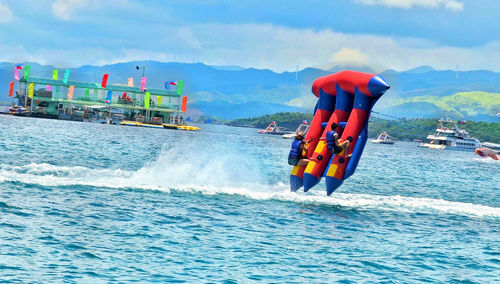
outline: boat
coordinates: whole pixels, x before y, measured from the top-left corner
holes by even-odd
[[[146,123],[135,121],[121,121],[120,123],[121,125],[130,126],[144,127],[153,128],[174,129],[175,130],[196,131],[200,130],[200,128],[195,126],[185,125],[178,125],[167,123],[156,124],[152,123]]]
[[[379,135],[377,139],[371,140],[372,143],[381,144],[394,144],[395,142],[395,140],[384,131]]]
[[[468,132],[464,130],[459,129],[456,121],[450,120],[449,118],[443,119],[442,118],[439,120],[439,124],[435,134],[427,135],[428,142],[419,144],[419,147],[434,149],[459,150],[464,151],[473,151],[477,148],[481,148],[481,142],[477,139],[473,137],[470,137]],[[448,126],[453,125],[450,127]]]
[[[274,121],[272,121],[267,127],[267,128],[263,130],[259,130],[258,133],[263,134],[281,135],[285,134],[289,134],[291,132],[286,131],[278,126],[276,122]]]
[[[295,136],[299,133],[307,134],[308,128],[309,130],[309,125],[305,123],[303,123],[299,125],[295,132],[291,133],[284,134],[283,133],[282,138],[287,139],[291,139],[295,138]]]
[[[482,142],[482,147],[478,148],[475,149],[475,153],[480,156],[484,158],[488,158],[489,157],[495,160],[500,160],[500,144],[497,144],[488,142],[484,142],[483,144]]]

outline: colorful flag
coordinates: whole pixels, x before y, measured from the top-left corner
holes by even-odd
[[[74,90],[75,87],[74,86],[70,86],[68,90],[68,98],[69,100],[73,100]]]
[[[307,124],[307,120],[304,120],[303,119],[302,124]]]
[[[145,90],[146,83],[147,81],[147,77],[142,77],[141,82],[141,88],[140,88],[143,93]]]
[[[14,69],[14,79],[17,81],[19,81],[20,77],[19,79],[19,71],[17,70],[19,70],[16,66]]]
[[[105,103],[110,104],[111,104],[112,98],[112,90],[108,90],[107,95],[107,97]]]
[[[461,121],[460,122],[460,123],[465,124],[467,123],[465,122],[467,121],[463,120]]]
[[[150,108],[150,93],[148,92],[146,92],[144,98],[144,107],[146,108]]]
[[[9,84],[9,97],[13,97],[14,89],[14,81],[11,81]]]
[[[186,112],[187,110],[187,96],[186,96],[182,97],[181,113],[182,112]]]
[[[33,98],[34,94],[34,83],[30,83],[28,89],[28,96],[29,98]]]
[[[106,88],[109,75],[109,73],[108,75],[107,73],[103,75],[103,77],[101,85],[102,88]]]
[[[170,90],[172,86],[177,86],[178,82],[177,84],[177,81],[169,81],[165,82],[165,88],[166,90]]]
[[[51,91],[51,86],[50,85],[46,85],[46,91]]]
[[[54,80],[58,80],[58,71],[56,68],[54,71],[53,69],[52,78]]]
[[[66,69],[65,72],[64,76],[63,81],[64,84],[68,84],[69,77],[70,73],[70,69]]]
[[[29,78],[31,66],[30,65],[26,65],[25,67],[24,74],[24,79],[28,80],[27,79]]]
[[[128,87],[134,87],[134,83],[133,78],[128,78]]]
[[[176,91],[177,95],[179,95],[180,96],[182,92],[183,86],[184,81],[183,80],[179,80],[181,81],[178,81],[177,86],[177,93]]]

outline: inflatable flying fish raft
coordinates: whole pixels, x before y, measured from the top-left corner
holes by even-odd
[[[380,75],[349,71],[344,71],[322,77],[315,80],[312,87],[312,92],[318,99],[314,112],[314,116],[309,129],[305,138],[306,141],[310,140],[308,150],[304,157],[310,159],[306,166],[294,166],[290,176],[290,186],[292,191],[296,191],[303,186],[306,192],[319,182],[324,176],[328,196],[339,187],[345,179],[350,177],[354,173],[367,141],[367,131],[369,116],[376,101],[390,88],[387,82]],[[333,123],[338,126],[335,130],[340,137],[340,141],[352,140],[348,148],[349,154],[344,150],[338,154],[333,155],[327,147],[326,137]]]

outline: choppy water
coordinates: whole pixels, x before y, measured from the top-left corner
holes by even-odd
[[[368,144],[356,173],[332,197],[327,197],[322,182],[308,193],[290,193],[288,189],[289,168],[286,158],[290,141],[276,137],[257,134],[255,129],[204,125],[199,133],[0,116],[0,280],[19,282],[125,282],[129,281],[188,282],[345,282],[464,282],[491,283],[500,281],[500,162],[480,158],[472,153],[418,149],[415,144],[400,142],[393,146]]]

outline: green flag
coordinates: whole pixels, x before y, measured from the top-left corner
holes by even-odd
[[[28,79],[30,74],[30,70],[31,66],[30,65],[26,65],[25,67],[24,74],[24,79],[28,80],[26,79]]]
[[[52,78],[54,80],[58,80],[58,71],[56,68],[54,71],[53,69]]]
[[[148,92],[145,93],[144,102],[144,107],[146,108],[150,108],[150,93]]]
[[[178,83],[177,90],[177,95],[181,95],[183,87],[183,85],[184,81],[182,80],[181,79]]]
[[[87,88],[86,90],[85,88],[84,95],[85,100],[90,100],[89,95],[89,89]]]

